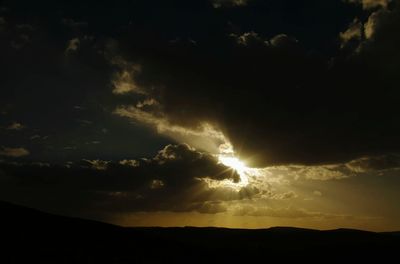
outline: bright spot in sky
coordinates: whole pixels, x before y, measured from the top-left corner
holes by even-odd
[[[232,157],[220,156],[219,159],[220,162],[226,166],[231,168],[239,172],[239,173],[245,170],[246,168],[246,167],[243,162],[238,159],[234,157]]]
[[[244,163],[237,158],[236,157],[221,155],[218,158],[220,163],[234,170],[239,174],[240,178],[240,183],[238,183],[242,186],[246,186],[248,183],[248,178],[246,174],[249,169]]]

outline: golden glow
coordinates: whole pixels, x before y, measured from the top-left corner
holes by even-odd
[[[241,161],[237,158],[232,156],[220,155],[219,154],[218,160],[219,158],[219,162],[235,171],[239,174],[240,178],[240,182],[236,185],[245,186],[248,184],[248,180],[247,173],[250,169]]]
[[[230,157],[220,156],[219,159],[220,162],[226,166],[231,168],[235,170],[239,173],[244,171],[246,168],[246,167],[243,162],[238,159],[234,157]]]

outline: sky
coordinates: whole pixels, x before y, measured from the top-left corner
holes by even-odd
[[[265,228],[273,226],[293,226],[319,229],[352,228],[380,231],[400,230],[400,111],[398,106],[400,77],[400,0],[198,0],[44,1],[4,0],[0,5],[0,199],[57,214],[93,219],[126,226],[212,226],[236,228]]]

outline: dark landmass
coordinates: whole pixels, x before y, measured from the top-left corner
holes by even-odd
[[[0,202],[1,217],[0,224],[0,232],[2,241],[0,263],[163,263],[191,263],[195,262],[216,263],[243,262],[255,261],[262,263],[304,261],[308,263],[344,263],[366,261],[387,262],[392,259],[396,261],[400,247],[400,232],[377,233],[357,230],[343,229],[324,231],[284,227],[254,230],[214,228],[196,228],[192,227],[178,228],[126,228],[93,221],[53,215],[4,202]]]

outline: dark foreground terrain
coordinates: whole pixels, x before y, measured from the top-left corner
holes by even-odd
[[[0,263],[147,263],[196,263],[200,262],[209,263],[228,263],[237,262],[248,263],[253,260],[259,263],[306,261],[305,263],[343,263],[367,261],[372,261],[380,263],[397,262],[400,252],[400,233],[377,233],[344,229],[325,231],[280,227],[260,230],[251,230],[208,228],[125,228],[92,221],[57,216],[3,202],[0,202],[1,217],[0,224],[0,236],[2,242],[0,248]]]

